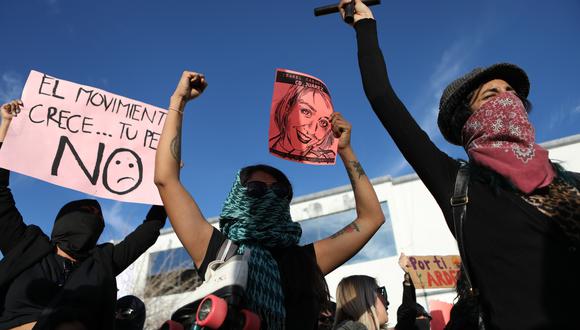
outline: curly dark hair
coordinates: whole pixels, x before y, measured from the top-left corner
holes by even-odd
[[[447,330],[478,330],[480,305],[479,298],[478,296],[473,294],[465,276],[463,270],[463,265],[457,275],[456,291],[457,293],[454,304],[450,312],[450,318],[444,329]]]

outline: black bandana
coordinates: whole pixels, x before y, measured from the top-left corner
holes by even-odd
[[[85,259],[88,255],[89,251],[94,248],[104,228],[104,221],[99,203],[95,200],[84,199],[71,202],[62,207],[57,216],[52,230],[51,239],[53,245],[58,245],[59,248],[75,259],[80,260]]]

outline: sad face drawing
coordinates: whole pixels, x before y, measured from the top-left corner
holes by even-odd
[[[141,183],[143,176],[143,166],[140,157],[132,150],[120,148],[122,149],[116,149],[109,157],[104,167],[103,179],[103,183],[106,189],[113,193],[120,195],[126,194],[136,189]]]
[[[269,141],[270,151],[281,157],[296,160],[308,160],[314,162],[324,162],[328,159],[334,160],[336,153],[331,149],[334,139],[331,128],[330,116],[333,111],[333,107],[329,96],[320,89],[298,85],[293,85],[280,100],[276,105],[272,125],[271,132],[273,127],[277,133]]]

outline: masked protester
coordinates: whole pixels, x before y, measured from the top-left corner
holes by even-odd
[[[166,215],[163,207],[153,206],[142,224],[117,245],[109,243],[96,245],[105,226],[99,202],[87,199],[70,202],[61,208],[57,215],[50,238],[34,225],[25,225],[9,188],[9,170],[0,169],[0,250],[4,256],[0,263],[0,329],[50,329],[59,328],[113,329],[116,294],[115,276],[119,274],[155,242],[165,222]],[[22,104],[19,100],[1,106],[0,144],[3,141],[11,120],[19,112]]]
[[[409,274],[407,270],[409,266],[408,257],[402,252],[399,259],[399,265],[404,272],[403,291],[403,297],[402,302],[397,311],[397,323],[395,327],[396,330],[429,330],[430,328],[431,315],[426,311],[424,307],[416,302],[416,290]]]
[[[530,83],[526,72],[514,64],[500,63],[484,68],[477,68],[452,82],[445,88],[440,101],[438,125],[442,134],[450,143],[463,146],[469,158],[468,199],[454,200],[454,205],[467,205],[462,227],[455,228],[451,200],[456,179],[462,162],[451,158],[437,147],[411,116],[392,88],[377,37],[377,24],[371,11],[360,0],[356,0],[353,26],[356,31],[359,64],[365,93],[375,113],[406,159],[416,172],[438,204],[452,233],[463,242],[462,259],[469,275],[474,293],[478,298],[482,323],[492,329],[577,329],[579,324],[569,315],[575,315],[580,294],[580,263],[570,260],[580,260],[580,174],[565,171],[550,161],[547,151],[535,142],[534,128],[528,119]],[[350,1],[342,0],[341,6]]]
[[[330,119],[334,136],[339,140],[338,150],[350,178],[356,203],[357,217],[353,223],[331,237],[303,246],[298,245],[302,233],[300,225],[292,220],[290,214],[290,202],[292,198],[292,188],[288,179],[281,171],[266,165],[249,166],[239,171],[222,210],[219,222],[220,230],[215,229],[205,219],[195,201],[184,188],[179,179],[181,130],[185,105],[190,100],[200,95],[206,87],[205,77],[201,74],[185,71],[171,99],[168,115],[162,132],[156,157],[155,180],[175,232],[192,258],[200,275],[204,276],[209,262],[215,260],[222,244],[228,238],[239,246],[238,253],[251,249],[247,290],[249,308],[259,315],[264,329],[316,329],[320,312],[328,301],[328,290],[323,276],[329,273],[354,255],[372,236],[384,222],[384,216],[374,190],[350,146],[351,125],[338,113],[334,113]]]
[[[117,300],[115,316],[115,330],[141,330],[143,329],[146,317],[146,307],[142,300],[132,295],[128,295],[120,298]]]

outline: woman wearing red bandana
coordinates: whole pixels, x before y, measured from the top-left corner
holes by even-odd
[[[572,316],[577,313],[580,290],[580,192],[580,176],[576,173],[567,172],[550,161],[547,151],[535,143],[534,129],[527,116],[530,107],[527,98],[530,86],[526,73],[515,64],[499,63],[486,68],[478,68],[451,83],[444,91],[441,99],[438,123],[443,136],[450,142],[464,147],[469,157],[469,199],[463,227],[463,239],[467,264],[473,287],[477,289],[484,324],[489,329],[578,329],[577,323]],[[410,115],[391,87],[385,63],[378,43],[376,23],[371,12],[360,0],[356,0],[353,26],[356,31],[359,63],[365,92],[375,113],[408,161],[439,204],[451,232],[455,233],[452,207],[450,203],[456,178],[461,163],[439,150]],[[341,6],[350,1],[342,0]]]

